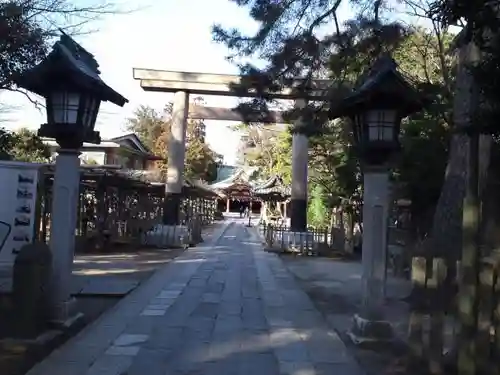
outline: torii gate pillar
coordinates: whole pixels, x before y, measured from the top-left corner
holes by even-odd
[[[308,139],[306,135],[299,133],[294,133],[292,137],[292,169],[290,219],[290,230],[293,232],[307,232],[307,201],[308,179]],[[295,107],[302,108],[307,104],[301,99],[297,99],[295,103]],[[302,121],[301,118],[296,121]]]
[[[171,127],[171,134],[167,148],[168,156],[166,190],[165,202],[163,210],[163,224],[172,226],[180,224],[180,218],[181,196],[184,178],[185,152],[185,147],[186,133],[189,105],[189,94],[184,91],[179,91],[174,94],[174,98]]]

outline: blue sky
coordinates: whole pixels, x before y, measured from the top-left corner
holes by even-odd
[[[224,59],[227,53],[226,47],[212,43],[211,26],[215,23],[220,23],[226,26],[234,26],[247,31],[255,30],[256,26],[247,15],[247,10],[238,7],[228,0],[164,0],[160,1],[148,0],[122,0],[123,9],[144,8],[130,14],[110,15],[92,26],[99,29],[96,33],[76,39],[94,55],[100,64],[103,80],[131,101],[122,108],[105,104],[101,108],[96,127],[104,139],[124,133],[123,126],[126,118],[130,116],[136,107],[142,104],[161,109],[165,103],[171,100],[171,94],[143,92],[140,88],[138,82],[132,79],[132,67],[186,71],[236,74],[238,70]],[[23,126],[35,129],[44,121],[44,114],[35,109],[33,105],[20,94],[2,93],[0,99],[4,103],[11,103],[20,109],[8,115],[9,121],[1,125],[12,129]],[[227,122],[207,121],[207,141],[214,150],[224,155],[226,163],[233,163],[239,136],[227,127],[232,124]],[[205,100],[208,106],[232,107],[236,105],[236,99],[205,96]],[[343,16],[347,15],[349,9],[344,9]]]

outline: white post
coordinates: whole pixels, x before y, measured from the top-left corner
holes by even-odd
[[[370,166],[364,170],[363,222],[362,265],[363,272],[362,277],[362,312],[354,317],[354,327],[349,334],[355,343],[361,344],[392,340],[392,330],[389,322],[383,321],[382,307],[384,302],[385,295],[387,245],[387,226],[389,211],[389,172],[387,167],[374,168]]]
[[[65,322],[75,316],[74,305],[75,300],[71,296],[72,272],[75,242],[75,236],[80,179],[80,166],[79,151],[75,150],[59,149],[55,164],[55,173],[53,185],[53,194],[51,212],[51,224],[50,247],[53,255],[51,289],[52,314],[55,322]]]

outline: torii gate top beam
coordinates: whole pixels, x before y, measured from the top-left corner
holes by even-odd
[[[241,114],[237,110],[229,108],[209,107],[190,105],[188,117],[192,119],[214,120],[233,121],[237,121],[241,122],[245,120]],[[254,121],[255,122],[270,124],[282,124],[287,123],[283,117],[283,112],[279,111],[269,111],[265,116],[257,114],[253,116],[249,115],[251,121],[254,116]]]
[[[169,92],[174,93],[179,91],[183,91],[194,94],[224,96],[237,96],[230,86],[241,84],[242,77],[237,75],[184,72],[133,68],[133,78],[140,81],[141,87],[146,91]],[[294,92],[293,87],[289,87],[278,93],[271,93],[269,96],[275,99],[301,99],[324,100],[324,95],[331,83],[329,80],[313,80],[313,90],[308,97],[299,96]],[[254,92],[248,92],[244,97],[254,97],[258,95]],[[298,86],[303,80],[297,78],[296,82]]]

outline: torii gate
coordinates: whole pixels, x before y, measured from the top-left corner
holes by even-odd
[[[184,170],[186,127],[188,117],[196,119],[236,121],[243,121],[242,116],[236,111],[231,109],[195,106],[189,108],[189,94],[238,97],[230,87],[241,83],[243,77],[236,75],[168,71],[148,69],[133,68],[133,78],[140,81],[140,86],[146,91],[167,92],[175,94],[172,114],[171,137],[168,147],[168,165],[166,187],[166,196],[163,219],[163,225],[179,225],[180,204]],[[291,232],[307,232],[307,197],[308,137],[299,133],[294,133],[292,140],[292,174],[290,215],[291,219]],[[317,100],[324,100],[322,93],[329,85],[329,80],[315,80],[312,85],[319,91],[310,93],[307,97],[300,96],[290,86],[280,92],[270,94],[270,98],[294,100],[296,107],[304,108],[308,99]],[[284,123],[282,113],[278,111],[271,111],[266,119],[259,119],[260,122],[273,123]],[[248,92],[243,97],[255,97],[256,93]],[[294,83],[301,83],[300,79]],[[299,118],[296,122],[303,121]]]

